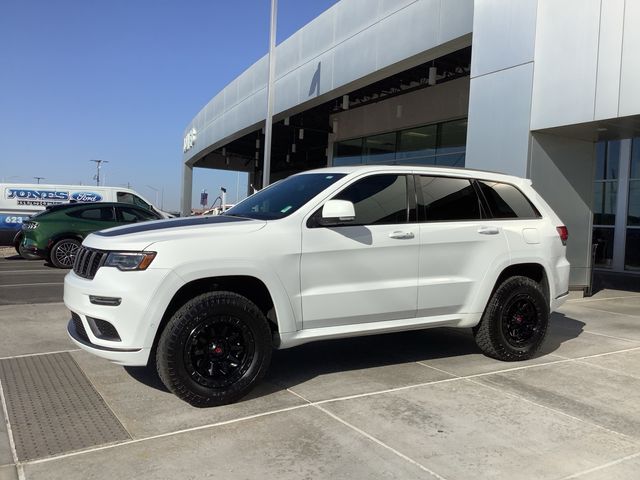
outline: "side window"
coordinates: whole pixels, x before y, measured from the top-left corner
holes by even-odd
[[[136,195],[128,192],[117,192],[117,201],[121,203],[126,203],[135,205],[146,209],[151,210],[151,206],[146,202]]]
[[[113,207],[95,207],[94,208],[90,208],[72,211],[67,214],[73,217],[87,220],[98,221],[114,221]]]
[[[157,219],[157,216],[149,212],[144,211],[133,208],[125,207],[117,207],[123,221],[129,223],[140,222],[144,221]]]
[[[117,192],[117,202],[124,203],[134,204],[134,200],[133,197],[134,197],[131,193],[125,192]]]
[[[519,189],[509,184],[497,182],[479,180],[477,182],[487,202],[492,214],[493,218],[540,218],[540,214],[537,210]]]
[[[407,189],[407,179],[405,175],[387,174],[369,176],[351,185],[334,197],[334,199],[351,201],[354,205],[356,217],[352,225],[398,224],[407,222],[408,216]]]
[[[480,201],[471,182],[467,179],[427,176],[420,176],[418,201],[421,221],[449,221],[476,220],[481,218],[481,212]]]
[[[139,197],[135,195],[131,195],[133,196],[133,201],[134,205],[144,208],[150,211],[152,207],[146,202]]]

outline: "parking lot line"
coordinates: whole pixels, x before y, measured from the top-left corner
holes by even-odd
[[[623,462],[629,460],[636,458],[640,456],[640,452],[637,453],[629,455],[593,468],[576,473],[569,476],[562,477],[562,478],[558,480],[566,480],[575,479],[587,474],[599,471],[605,469]]]
[[[85,454],[143,442],[156,439],[178,435],[182,434],[216,427],[250,420],[266,416],[309,407],[307,404],[293,406],[234,419],[173,431],[147,437],[129,440],[118,443],[109,444],[82,450],[61,454],[35,460],[22,462],[21,465],[33,465],[76,456]]]
[[[638,298],[640,297],[640,295],[625,295],[627,296],[622,296],[603,298],[580,298],[567,300],[566,303],[583,303],[599,301],[619,300],[623,299]]]

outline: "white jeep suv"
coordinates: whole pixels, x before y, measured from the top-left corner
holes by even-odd
[[[286,348],[317,340],[443,326],[473,329],[479,348],[488,356],[507,361],[530,359],[543,343],[551,311],[561,304],[568,293],[569,264],[565,258],[567,229],[527,180],[488,172],[434,167],[361,166],[328,168],[296,174],[249,197],[223,215],[162,220],[105,230],[88,236],[77,254],[73,270],[65,277],[64,302],[73,314],[67,332],[80,348],[125,366],[156,364],[159,375],[169,390],[196,407],[230,403],[244,396],[267,371],[273,348]]]

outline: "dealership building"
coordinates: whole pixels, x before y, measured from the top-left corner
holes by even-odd
[[[636,282],[640,273],[640,44],[640,0],[341,0],[276,47],[275,59],[274,110],[270,181],[304,170],[326,166],[372,164],[444,165],[496,171],[528,178],[569,227],[568,256],[572,266],[570,282],[573,288],[585,288],[590,284],[592,264],[600,270],[627,274]],[[210,168],[249,172],[249,184],[260,189],[263,173],[264,128],[267,109],[268,56],[263,57],[213,97],[184,130],[182,208],[185,214],[191,210],[193,168]]]

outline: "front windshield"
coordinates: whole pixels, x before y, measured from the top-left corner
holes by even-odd
[[[284,218],[297,210],[315,196],[344,176],[346,174],[326,173],[312,173],[292,176],[254,194],[226,212],[225,215],[267,220]]]

